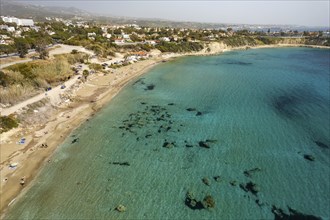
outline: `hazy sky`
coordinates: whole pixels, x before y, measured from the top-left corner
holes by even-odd
[[[32,1],[36,4],[45,5],[68,6],[73,6],[87,11],[110,15],[121,16],[149,18],[159,18],[172,20],[225,23],[263,24],[293,24],[309,26],[329,26],[329,0],[321,1],[288,1],[284,0],[272,1],[265,0],[249,1],[245,0],[241,1],[180,1],[176,0],[158,1],[141,1],[137,0],[133,1],[114,1],[110,0],[96,1],[87,0],[83,1],[78,0],[72,1],[43,0],[45,1]]]

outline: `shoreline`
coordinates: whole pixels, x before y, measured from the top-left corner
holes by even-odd
[[[236,47],[228,47],[227,45],[218,43],[211,43],[208,45],[210,50],[205,49],[199,52],[176,54],[178,53],[161,54],[161,56],[142,61],[115,70],[117,77],[110,74],[106,76],[94,76],[86,82],[75,92],[75,96],[80,97],[80,100],[72,102],[67,106],[61,108],[55,111],[55,114],[41,126],[33,129],[24,135],[32,140],[22,148],[15,151],[7,156],[7,159],[1,162],[1,202],[0,204],[1,218],[3,218],[10,207],[25,194],[37,179],[44,166],[52,165],[51,159],[54,153],[63,142],[72,132],[106,105],[129,83],[134,79],[146,73],[153,67],[165,60],[170,60],[178,57],[189,56],[200,56],[217,55],[226,52],[237,50],[289,47],[302,47],[323,48],[330,49],[330,47],[324,47],[295,44],[265,45],[252,47],[248,46]],[[19,161],[18,169],[9,171],[8,164]],[[21,130],[13,130],[9,136],[13,137],[16,133],[16,137],[20,136]],[[23,188],[19,183],[21,177],[25,177],[27,181]],[[46,143],[50,146],[46,148],[40,148],[41,143]],[[18,146],[14,143],[8,145],[12,147]],[[3,182],[5,176],[8,180]],[[98,84],[101,79],[102,85]],[[105,81],[110,84],[104,85]]]

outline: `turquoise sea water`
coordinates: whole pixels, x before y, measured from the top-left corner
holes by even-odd
[[[126,87],[109,105],[71,134],[52,157],[52,162],[45,166],[35,184],[11,209],[7,215],[7,219],[89,219],[93,218],[104,219],[275,219],[275,213],[284,216],[297,212],[326,219],[330,219],[330,124],[329,66],[330,50],[299,48],[280,48],[229,52],[218,56],[200,57],[187,57],[161,64]],[[187,192],[191,193],[197,202],[210,195],[215,203],[215,208],[201,209],[187,200]],[[128,209],[121,213],[114,209],[121,203]]]

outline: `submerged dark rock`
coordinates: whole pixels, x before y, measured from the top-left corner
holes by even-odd
[[[232,186],[236,186],[237,185],[237,181],[233,180],[234,181],[230,181],[230,183]]]
[[[255,203],[260,207],[264,206],[264,205],[258,198],[257,200],[256,198]]]
[[[297,211],[289,207],[288,206],[289,212],[289,214],[285,213],[282,209],[278,208],[277,207],[273,205],[271,210],[274,215],[274,220],[321,220],[321,218],[316,216],[304,214]]]
[[[154,84],[150,84],[149,86],[148,84],[145,90],[152,90],[156,87],[155,86]]]
[[[78,142],[79,138],[76,138],[72,140],[71,144]]]
[[[239,65],[252,65],[252,63],[239,61],[227,61],[226,64]]]
[[[204,209],[204,206],[201,201],[198,201],[195,199],[186,198],[185,201],[185,205],[194,210],[199,210]]]
[[[170,148],[175,147],[175,142],[169,142],[165,141],[163,145],[164,148]]]
[[[285,116],[290,118],[296,115],[297,115],[297,113],[294,107],[298,104],[299,100],[296,96],[290,95],[286,95],[288,96],[280,96],[274,99],[273,104],[274,108],[280,113]]]
[[[216,176],[212,178],[217,182],[221,182],[221,177],[220,176]]]
[[[202,114],[202,112],[198,111],[196,114],[196,116],[201,116]]]
[[[202,181],[205,185],[210,186],[210,182],[208,178],[206,177],[205,176],[202,180]]]
[[[141,84],[145,84],[143,80],[145,79],[143,78],[138,79],[137,81],[135,81],[133,85],[135,85],[139,83]]]
[[[305,154],[304,157],[305,159],[311,161],[315,161],[315,157],[314,156]]]
[[[206,195],[208,196],[205,196],[202,203],[204,207],[209,209],[210,208],[214,208],[215,206],[215,202],[212,196],[210,195]]]
[[[130,163],[128,162],[110,162],[110,164],[124,166],[130,166]]]
[[[149,134],[145,135],[145,138],[148,138],[152,136],[152,134]]]
[[[329,146],[319,141],[315,141],[315,142],[319,147],[328,149],[329,147]]]
[[[261,169],[257,167],[258,168],[252,168],[254,169],[247,170],[243,172],[245,176],[249,177],[253,177],[252,176],[253,173],[261,171]]]
[[[247,192],[251,192],[253,195],[257,195],[257,194],[259,191],[259,187],[254,183],[250,181],[251,182],[249,182],[244,185],[245,184],[240,184],[240,186],[239,184],[240,188]]]
[[[201,141],[199,143],[200,148],[201,147],[206,148],[210,148],[209,144],[207,142]]]

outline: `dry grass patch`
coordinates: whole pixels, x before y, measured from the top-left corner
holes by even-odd
[[[9,67],[3,70],[0,75],[0,103],[7,104],[7,103],[14,104],[27,98],[39,92],[44,91],[47,87],[59,85],[70,78],[73,74],[70,63],[68,61],[65,57],[59,57],[52,60],[44,60],[32,61],[27,63],[17,64]]]

